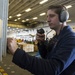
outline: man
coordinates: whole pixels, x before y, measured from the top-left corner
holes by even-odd
[[[13,58],[12,62],[14,62],[14,63],[22,68],[26,69],[35,75],[75,75],[75,33],[73,33],[70,27],[71,26],[67,26],[66,22],[69,16],[68,12],[64,6],[58,5],[53,6],[53,5],[49,7],[47,13],[47,20],[49,25],[52,30],[53,28],[56,32],[56,34],[50,41],[46,42],[45,37],[45,35],[43,34],[37,33],[36,38],[38,40],[38,44],[39,52],[42,58],[38,58],[33,56],[28,55],[26,52],[20,49],[19,50],[15,39],[8,39],[8,47],[12,54],[13,54]]]

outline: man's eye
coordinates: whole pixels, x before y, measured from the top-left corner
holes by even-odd
[[[50,17],[54,17],[56,15],[49,15]]]
[[[56,16],[53,14],[51,14],[46,17],[51,17],[52,18]]]

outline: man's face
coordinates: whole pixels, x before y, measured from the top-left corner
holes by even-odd
[[[47,21],[50,27],[50,28],[55,30],[59,27],[60,23],[58,14],[55,13],[54,10],[48,10],[47,13]]]

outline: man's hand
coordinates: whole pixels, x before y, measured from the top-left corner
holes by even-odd
[[[40,43],[44,41],[45,41],[45,34],[43,34],[37,33],[36,36],[36,40]]]
[[[18,47],[16,39],[12,38],[7,38],[7,44],[8,48],[12,54],[14,54]]]

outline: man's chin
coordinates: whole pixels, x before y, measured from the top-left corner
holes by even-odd
[[[54,29],[54,27],[52,26],[49,27],[52,29]]]

